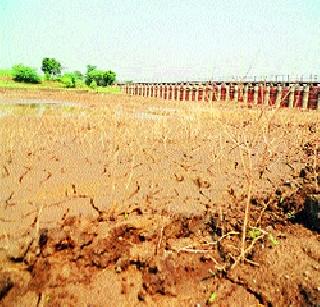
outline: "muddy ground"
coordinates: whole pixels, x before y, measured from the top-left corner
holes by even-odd
[[[41,108],[16,106],[0,117],[0,262],[0,306],[259,306],[317,306],[320,302],[320,249],[319,234],[308,222],[303,210],[306,196],[319,194],[320,136],[319,113],[285,110],[248,109],[227,104],[217,105],[180,103],[118,95],[107,95],[54,92],[4,91],[0,94],[0,101],[8,103],[50,100],[72,102],[78,106],[45,107]]]

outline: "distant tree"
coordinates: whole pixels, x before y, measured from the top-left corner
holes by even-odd
[[[93,70],[96,70],[97,68],[97,66],[91,65],[87,65],[87,73],[88,73]]]
[[[83,85],[83,80],[82,82],[83,77],[81,73],[82,72],[77,71],[73,72],[65,73],[60,79],[60,80],[65,86],[65,87],[69,88],[82,87]]]
[[[83,80],[84,77],[80,71],[74,71],[74,73],[77,78],[77,79],[82,80]]]
[[[62,67],[61,68],[61,63],[56,60],[55,58],[51,58],[45,57],[42,61],[42,70],[47,78],[48,79],[52,79],[52,78],[60,75]]]
[[[31,83],[40,83],[40,78],[36,70],[28,66],[24,66],[23,64],[19,64],[12,67],[12,69],[13,79],[18,82]]]
[[[91,85],[94,80],[97,85],[98,86],[105,86],[113,84],[116,78],[116,73],[110,70],[106,71],[100,70],[97,69],[96,66],[88,65],[87,67],[87,71],[86,78],[85,80],[87,85]]]

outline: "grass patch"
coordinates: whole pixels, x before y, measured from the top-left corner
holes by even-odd
[[[97,89],[91,90],[89,91],[100,93],[117,94],[121,93],[121,88],[118,86],[109,86],[105,87],[98,87]]]
[[[0,69],[0,78],[2,77],[6,78],[8,77],[12,77],[12,70],[10,69]]]
[[[89,90],[89,92],[96,93],[118,94],[121,93],[121,89],[119,86],[115,86],[99,87],[95,89],[92,89],[88,86],[82,86],[78,88],[66,88],[64,84],[58,81],[53,81],[49,80],[40,82],[42,83],[36,84],[31,84],[19,82],[15,82],[14,80],[10,79],[1,79],[0,77],[0,88],[19,89],[58,89],[71,91],[78,90]]]

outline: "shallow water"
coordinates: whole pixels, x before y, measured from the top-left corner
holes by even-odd
[[[19,99],[10,99],[0,98],[0,117],[13,116],[31,116],[40,117],[44,115],[55,115],[57,114],[63,116],[86,116],[89,111],[86,106],[78,104],[79,103],[45,99],[27,99],[23,98]],[[174,113],[175,109],[150,107],[145,111],[129,111],[119,106],[117,106],[114,111],[116,118],[121,118],[129,115],[138,120],[147,120],[158,121],[175,115]],[[103,114],[103,110],[101,110],[101,114]]]
[[[43,99],[6,99],[0,98],[0,117],[9,116],[21,116],[25,115],[32,116],[41,116],[51,111],[57,110],[65,115],[74,113],[77,109],[84,107],[76,103],[62,101]]]

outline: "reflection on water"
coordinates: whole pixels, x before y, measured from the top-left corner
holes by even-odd
[[[57,115],[65,117],[75,116],[86,117],[90,112],[90,107],[82,105],[78,103],[44,99],[8,99],[0,98],[0,117],[11,116],[31,116],[40,117],[44,115]],[[150,107],[146,110],[126,110],[121,105],[117,105],[113,110],[115,116],[117,120],[124,119],[128,117],[138,120],[148,120],[157,121],[176,116],[175,109]],[[107,117],[109,113],[103,112],[106,110],[103,106],[99,106],[98,114],[103,117]]]
[[[4,99],[0,99],[0,117],[9,116],[41,116],[45,114],[52,114],[52,111],[56,111],[58,110],[60,114],[64,115],[68,115],[72,114],[76,111],[82,107],[78,104],[72,102],[56,101],[41,99],[12,99],[8,100]]]

